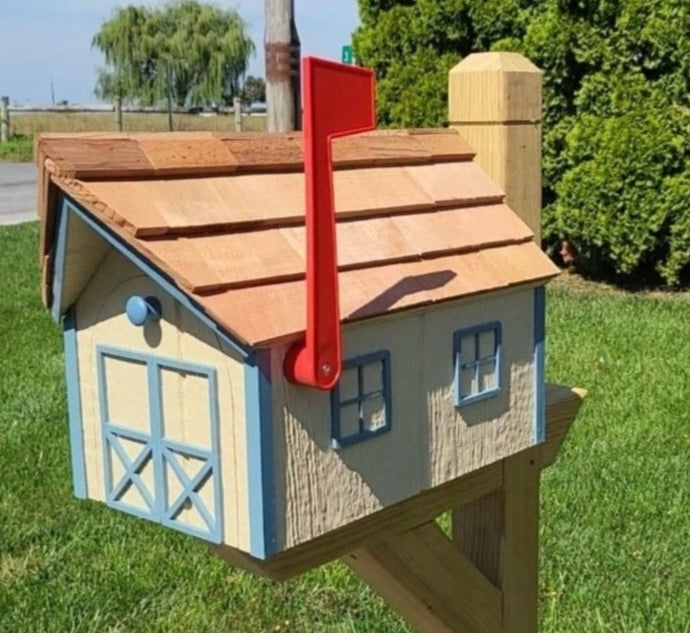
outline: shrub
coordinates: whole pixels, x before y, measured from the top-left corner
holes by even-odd
[[[378,102],[380,121],[386,125],[424,126],[446,122],[447,71],[457,61],[471,52],[487,50],[511,50],[523,53],[544,70],[544,245],[553,252],[564,238],[573,242],[579,251],[578,267],[583,273],[631,276],[657,274],[668,284],[679,284],[690,265],[690,207],[688,187],[690,172],[690,4],[685,0],[424,0],[359,0],[362,23],[355,36],[355,53],[364,65],[374,68],[379,79]]]

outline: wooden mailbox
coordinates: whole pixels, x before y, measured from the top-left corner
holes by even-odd
[[[308,315],[306,270],[304,144],[302,134],[110,134],[44,135],[37,141],[44,302],[64,328],[74,493],[208,541],[215,552],[233,563],[280,580],[340,556],[421,631],[533,631],[536,624],[536,558],[538,472],[552,460],[578,408],[581,395],[564,388],[547,388],[544,381],[544,285],[558,271],[534,242],[532,230],[505,204],[504,194],[475,161],[473,150],[455,129],[372,132],[335,140],[332,147],[342,359],[341,375],[334,389],[323,390],[296,384],[285,377],[285,358],[304,336]],[[454,508],[453,540],[436,528],[434,516]]]

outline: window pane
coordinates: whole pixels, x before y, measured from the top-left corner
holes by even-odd
[[[364,430],[372,432],[384,427],[386,422],[385,409],[385,402],[382,396],[375,396],[366,399],[362,405],[362,415],[364,423]]]
[[[463,336],[461,340],[461,357],[463,366],[469,364],[467,363],[472,363],[475,359],[475,334],[470,334],[472,335]]]
[[[359,434],[360,430],[359,425],[359,407],[357,404],[353,404],[340,408],[340,438],[347,438]]]
[[[490,330],[479,333],[479,359],[486,359],[495,355],[495,343],[496,339],[494,330]]]
[[[479,367],[479,388],[480,392],[486,392],[497,388],[498,386],[496,371],[496,360],[489,360],[481,363]]]
[[[385,405],[390,394],[384,393],[384,389],[390,388],[390,355],[388,351],[380,351],[345,360],[347,368],[343,372],[338,389],[331,391],[331,400],[333,415],[333,446],[336,450],[367,439],[374,433],[379,433],[389,430],[391,425],[390,411]]]
[[[357,375],[358,371],[356,367],[346,369],[342,372],[339,384],[339,394],[341,402],[357,398],[358,394],[358,380]]]
[[[376,361],[362,366],[363,378],[363,395],[382,390],[383,386],[382,380],[383,370],[383,365],[382,361]]]
[[[474,395],[478,392],[478,387],[476,377],[475,367],[473,364],[472,366],[462,369],[461,374],[461,396],[466,397]]]

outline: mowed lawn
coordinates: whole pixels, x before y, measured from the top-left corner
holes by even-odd
[[[271,583],[232,569],[208,553],[203,543],[144,521],[121,515],[99,504],[73,500],[71,489],[61,335],[38,299],[37,225],[0,227],[0,563],[0,632],[130,631],[254,633],[265,632],[393,632],[409,630],[342,565],[336,562],[287,583]],[[552,284],[548,296],[548,379],[589,389],[589,397],[557,463],[544,474],[542,492],[541,633],[682,633],[690,631],[690,371],[690,301],[689,297],[636,295],[574,285],[566,280]]]

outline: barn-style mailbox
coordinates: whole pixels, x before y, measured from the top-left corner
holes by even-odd
[[[338,128],[322,131],[317,107],[305,112],[306,144],[301,134],[127,134],[46,135],[38,141],[44,298],[55,319],[63,323],[75,494],[207,540],[229,560],[279,579],[349,552],[380,531],[412,528],[455,504],[444,497],[469,476],[485,477],[503,460],[545,441],[544,284],[557,273],[524,222],[505,204],[504,195],[474,160],[474,152],[454,129],[368,132],[333,141],[333,181],[337,238],[337,274],[328,275],[334,259],[317,246],[327,239],[329,205],[305,185],[304,160],[316,186],[330,178],[328,159],[316,145]],[[314,346],[311,369],[326,382],[309,387],[289,368],[298,346]],[[342,349],[329,348],[328,310],[337,309],[335,328]],[[318,87],[319,73],[339,72],[334,66],[314,64],[306,84]],[[366,127],[366,107],[346,121],[346,127]],[[366,78],[354,72],[354,82],[366,93]],[[317,226],[304,225],[307,206]]]

